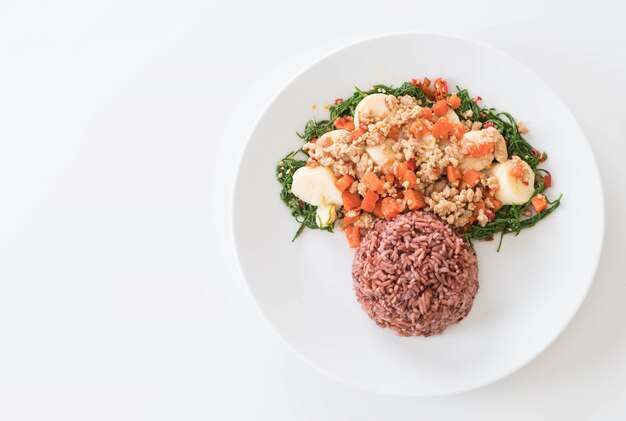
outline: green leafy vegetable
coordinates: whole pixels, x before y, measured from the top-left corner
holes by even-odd
[[[331,130],[332,126],[332,121],[326,120],[320,120],[310,119],[306,124],[303,133],[296,133],[299,137],[307,142],[314,138],[318,138],[327,132]]]
[[[524,217],[524,212],[529,209],[530,201],[523,205],[504,205],[496,214],[494,220],[488,223],[483,227],[479,225],[472,225],[471,230],[465,234],[466,238],[480,240],[488,240],[493,239],[496,234],[500,232],[500,241],[498,247],[499,252],[504,234],[509,233],[513,233],[517,235],[524,229],[530,228],[546,217],[559,207],[562,195],[552,202],[548,202],[552,205],[541,213],[537,213],[529,217]]]

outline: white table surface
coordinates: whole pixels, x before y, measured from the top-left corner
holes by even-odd
[[[0,420],[382,420],[402,419],[525,420],[626,420],[626,272],[621,266],[626,258],[626,204],[624,185],[626,66],[626,5],[618,1],[429,2],[319,1],[96,1],[0,2]],[[261,317],[235,269],[228,227],[228,210],[234,163],[253,122],[274,93],[303,66],[329,50],[363,37],[407,30],[446,32],[485,41],[523,60],[553,86],[574,113],[589,138],[601,171],[606,195],[607,231],[599,271],[588,297],[572,323],[547,351],[519,372],[486,388],[455,396],[426,399],[372,395],[338,384],[315,371],[289,350]],[[585,223],[571,229],[573,242]]]

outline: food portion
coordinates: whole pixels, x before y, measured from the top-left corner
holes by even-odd
[[[522,136],[527,130],[523,123],[517,123],[510,114],[479,106],[481,97],[471,98],[467,90],[449,93],[446,80],[438,77],[432,84],[427,78],[423,81],[413,80],[397,88],[378,85],[366,92],[358,90],[347,100],[337,99],[330,109],[330,120],[308,121],[302,136],[306,142],[300,150],[287,156],[277,167],[277,176],[283,187],[281,197],[301,224],[296,237],[306,228],[332,231],[337,220],[340,229],[344,230],[351,246],[358,246],[360,238],[380,219],[389,220],[401,213],[418,209],[435,214],[464,234],[467,239],[490,240],[495,234],[516,233],[534,225],[558,207],[560,199],[550,202],[542,192],[551,185],[551,174],[537,167],[548,157],[533,148]],[[323,207],[319,212],[312,207]]]
[[[365,236],[355,254],[352,271],[353,281],[357,299],[369,317],[381,327],[392,329],[401,336],[428,336],[442,333],[447,327],[460,321],[470,312],[479,286],[477,258],[470,244],[451,227],[431,213],[416,211],[403,214],[390,221],[379,221]]]
[[[329,168],[321,166],[303,166],[296,171],[293,175],[293,180],[291,192],[303,201],[316,206],[333,205],[340,206],[342,203],[341,191],[336,187],[336,178],[333,172]]]
[[[533,196],[535,190],[534,185],[535,175],[531,167],[525,162],[515,155],[512,159],[496,165],[491,169],[490,173],[497,181],[497,188],[494,193],[494,197],[503,204],[510,205],[522,205],[528,202]]]
[[[389,328],[404,336],[437,334],[465,317],[470,311],[478,286],[478,266],[471,240],[491,240],[500,233],[499,252],[504,234],[520,232],[535,225],[559,207],[561,198],[551,201],[544,193],[552,184],[552,174],[539,167],[548,157],[531,146],[522,136],[529,130],[509,114],[480,105],[481,97],[472,98],[465,88],[449,94],[446,79],[438,78],[432,82],[426,78],[404,83],[398,89],[378,84],[367,91],[358,90],[348,99],[336,99],[327,120],[309,120],[300,136],[306,143],[278,163],[276,174],[282,187],[280,196],[300,225],[294,239],[306,228],[332,231],[336,228],[344,232],[349,247],[356,249],[353,267],[353,281],[357,298],[368,315],[380,326]]]

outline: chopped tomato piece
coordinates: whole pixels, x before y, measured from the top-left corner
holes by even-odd
[[[420,86],[420,81],[417,79],[414,78],[409,81],[410,84],[416,86]]]
[[[351,193],[348,191],[343,191],[342,194],[342,200],[344,208],[347,211],[354,210],[358,210],[361,205],[361,196],[357,193]]]
[[[374,209],[372,212],[376,217],[380,218],[384,218],[384,216],[382,212],[382,201],[383,200],[379,199],[376,204]]]
[[[362,181],[369,189],[377,192],[382,193],[384,189],[384,182],[377,176],[374,173],[370,172],[363,175]]]
[[[550,172],[547,172],[545,176],[544,177],[544,184],[546,188],[550,188],[552,185],[552,177]]]
[[[485,128],[494,127],[494,123],[491,121],[486,122],[483,126],[483,128]]]
[[[468,131],[468,129],[465,125],[461,124],[457,124],[452,132],[456,138],[458,140],[462,139],[463,135]]]
[[[394,174],[390,173],[386,174],[385,175],[385,181],[391,183],[389,184],[393,184],[395,180],[395,178]]]
[[[445,115],[449,109],[449,107],[446,101],[444,100],[439,100],[433,105],[432,109],[435,114],[436,115],[440,117]]]
[[[432,111],[430,108],[426,107],[425,107],[423,108],[422,109],[422,117],[428,120],[430,120],[432,117]]]
[[[308,141],[311,143],[316,143],[318,139],[319,138],[312,138],[312,139]]]
[[[411,159],[407,161],[408,169],[412,171],[414,171],[416,168],[416,161],[415,159]]]
[[[353,140],[355,140],[362,136],[366,132],[364,129],[360,128],[356,128],[350,133]]]
[[[355,128],[353,118],[349,116],[345,117],[338,117],[334,122],[335,127],[338,129],[344,129],[349,131],[353,131]]]
[[[360,245],[361,241],[360,234],[360,229],[353,225],[351,225],[346,227],[344,232],[349,245],[352,248],[356,248]]]
[[[459,166],[456,166],[448,165],[446,169],[447,173],[447,177],[450,182],[453,182],[461,179],[462,177],[461,170]]]
[[[408,164],[409,163],[405,162],[395,161],[392,167],[392,171],[394,175],[398,178],[400,178],[407,172],[408,168]]]
[[[382,213],[387,220],[391,220],[400,213],[402,212],[403,206],[396,200],[390,197],[385,197],[382,201],[381,207]]]
[[[347,175],[344,175],[335,182],[336,187],[341,191],[345,191],[346,190],[354,183],[355,179],[351,176],[346,174]]]
[[[481,143],[483,144],[476,145],[472,148],[469,149],[470,155],[477,158],[480,157],[487,155],[492,152],[493,152],[495,146],[491,143]]]
[[[481,174],[477,171],[471,168],[468,168],[463,175],[463,181],[464,181],[471,187],[473,187],[477,185],[480,180],[481,176]]]
[[[491,201],[494,206],[494,211],[498,211],[502,206],[502,202],[494,198],[490,198]]]
[[[387,138],[394,140],[397,140],[399,135],[399,128],[395,126],[392,126],[389,131]]]
[[[450,130],[453,126],[445,119],[439,119],[433,127],[432,132],[433,136],[439,139],[448,139]]]
[[[335,105],[337,105],[341,103],[342,101],[343,103],[343,98],[336,98],[334,102]]]
[[[442,171],[441,168],[436,167],[432,169],[433,174],[438,175],[440,175]]]
[[[520,178],[523,177],[524,173],[524,167],[522,163],[521,162],[517,162],[513,167],[510,172],[510,175],[516,178]]]
[[[361,215],[357,213],[355,216],[344,216],[343,221],[345,225],[350,225],[359,220]]]
[[[494,142],[484,142],[478,143],[468,142],[462,139],[461,144],[462,147],[467,150],[468,154],[474,158],[478,158],[486,155],[493,152],[495,147]]]
[[[425,199],[422,193],[416,190],[410,189],[412,190],[406,190],[405,193],[404,198],[406,202],[408,209],[415,210],[423,208],[426,204]]]
[[[378,194],[372,190],[368,190],[363,199],[361,203],[361,209],[368,212],[372,212],[374,209],[379,198]]]
[[[548,205],[547,200],[545,196],[541,194],[537,194],[532,198],[531,203],[536,212],[540,213],[546,210]]]
[[[461,101],[460,96],[459,98],[457,94],[452,94],[452,95],[446,98],[446,101],[449,106],[454,110],[455,110],[460,107],[461,103]]]
[[[418,139],[422,137],[430,131],[429,127],[424,120],[418,120],[411,123],[410,128],[411,131],[414,137]]]
[[[402,184],[405,188],[410,189],[414,187],[417,181],[417,179],[416,174],[412,171],[408,171],[408,170],[403,174],[402,179]]]

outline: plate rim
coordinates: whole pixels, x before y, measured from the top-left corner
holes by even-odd
[[[245,142],[240,149],[235,171],[235,176],[231,183],[229,204],[230,232],[231,245],[234,252],[237,271],[249,296],[265,321],[287,347],[312,368],[339,383],[359,390],[382,395],[412,397],[451,396],[483,388],[510,376],[520,370],[545,352],[564,332],[579,312],[596,278],[604,246],[606,229],[606,208],[604,186],[595,155],[585,132],[568,106],[557,93],[538,73],[516,57],[485,42],[463,36],[433,31],[399,31],[364,37],[343,44],[307,62],[291,77],[287,80],[265,104],[247,133]],[[554,332],[546,342],[530,355],[497,376],[471,386],[452,390],[447,393],[405,393],[381,389],[369,388],[336,376],[316,364],[296,349],[272,322],[257,300],[249,285],[242,266],[242,259],[236,239],[235,216],[235,204],[243,160],[254,134],[269,109],[291,85],[313,66],[342,51],[369,42],[400,37],[425,37],[433,36],[475,45],[506,57],[535,76],[562,106],[564,111],[570,116],[576,128],[582,135],[599,187],[598,192],[601,206],[598,223],[599,229],[598,247],[592,259],[592,275],[585,285],[584,290],[570,315],[566,318],[562,326]]]

